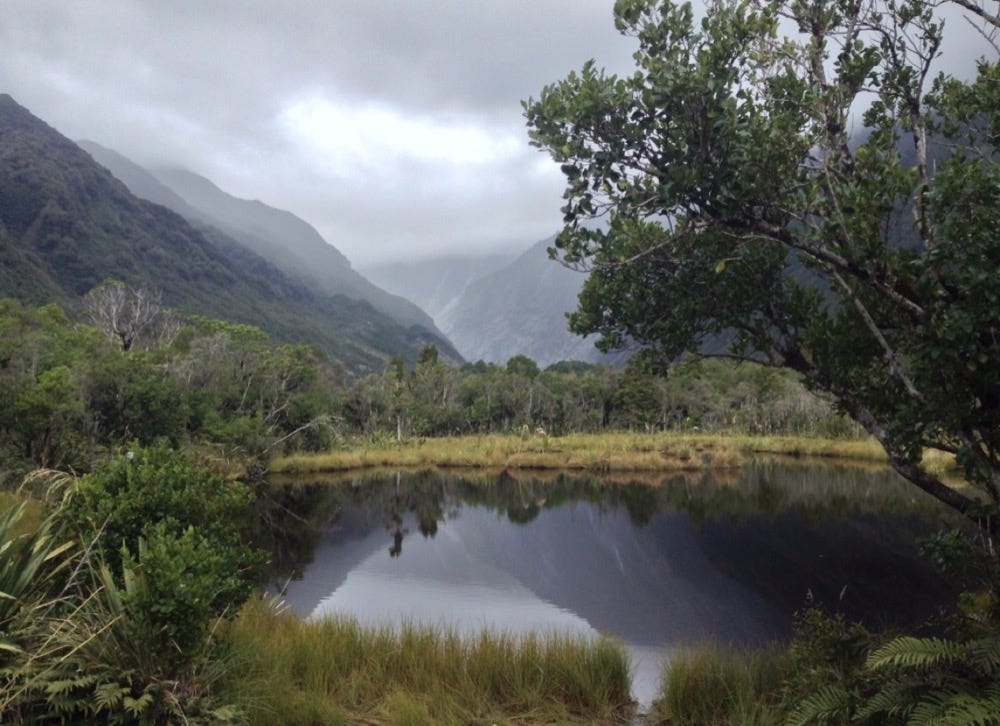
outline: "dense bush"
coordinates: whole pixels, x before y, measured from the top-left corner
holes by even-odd
[[[0,698],[11,720],[32,722],[50,714],[72,721],[91,720],[110,723],[219,721],[237,715],[219,694],[226,667],[224,650],[215,636],[219,619],[234,617],[254,586],[263,555],[246,543],[242,530],[253,500],[251,489],[194,464],[183,454],[156,446],[106,461],[80,480],[62,477],[64,495],[53,498],[57,505],[37,534],[12,540],[9,533],[13,515],[0,519],[0,584],[15,600],[0,599],[0,685],[8,695]]]
[[[253,579],[253,568],[261,559],[243,540],[240,528],[253,497],[249,487],[239,482],[224,480],[221,476],[194,464],[183,455],[162,446],[147,449],[137,448],[120,457],[102,464],[93,473],[83,476],[59,513],[59,520],[83,542],[88,542],[116,576],[123,579],[125,571],[155,573],[157,567],[175,567],[178,562],[203,574],[209,562],[215,569],[215,593],[210,601],[217,615],[248,597]],[[178,557],[172,561],[163,555],[170,550]],[[164,571],[163,576],[170,579],[175,574]]]
[[[561,363],[543,371],[528,357],[516,355],[504,366],[480,362],[458,366],[439,360],[436,348],[428,345],[411,371],[398,359],[380,372],[346,382],[339,367],[310,346],[271,346],[263,332],[250,326],[197,318],[184,322],[175,316],[167,318],[178,328],[141,336],[126,350],[96,328],[74,323],[54,305],[31,310],[11,301],[0,301],[0,451],[19,464],[87,471],[101,458],[137,445],[166,442],[173,447],[207,443],[220,445],[244,458],[327,449],[343,435],[439,436],[460,433],[510,432],[541,427],[553,434],[609,430],[732,430],[752,434],[850,434],[858,432],[823,399],[809,392],[793,374],[717,361],[679,364],[666,376],[651,374],[637,358],[623,370],[581,363]]]

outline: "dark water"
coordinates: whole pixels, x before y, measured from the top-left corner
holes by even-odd
[[[550,629],[586,634],[609,633],[624,641],[633,655],[635,696],[647,704],[655,691],[661,661],[679,646],[709,640],[745,646],[789,636],[793,612],[812,600],[873,626],[916,621],[951,601],[953,593],[918,557],[913,539],[942,526],[945,512],[887,471],[773,464],[756,465],[722,480],[705,475],[668,477],[653,482],[609,483],[596,479],[559,476],[547,481],[509,477],[469,480],[442,474],[408,474],[320,483],[275,485],[273,546],[278,566],[293,575],[284,588],[287,602],[301,615],[349,614],[366,623],[424,622],[476,633],[485,626],[515,632]]]

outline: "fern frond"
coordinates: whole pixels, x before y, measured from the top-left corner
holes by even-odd
[[[97,711],[114,708],[121,704],[128,690],[119,684],[114,682],[100,684],[95,690],[95,705]]]
[[[920,697],[920,701],[915,705],[911,713],[909,723],[915,726],[940,726],[947,716],[949,705],[959,692],[953,690],[939,689],[927,692]]]
[[[1000,698],[990,698],[970,693],[962,693],[957,695],[948,702],[945,713],[941,721],[942,726],[1000,726]]]
[[[53,696],[67,693],[79,688],[91,685],[95,679],[91,676],[82,676],[75,678],[69,678],[49,681],[44,684],[44,689],[46,693]]]
[[[915,681],[908,680],[891,682],[866,701],[864,705],[857,713],[857,718],[862,721],[883,714],[893,718],[906,718],[911,713],[921,694],[925,691],[926,687]]]
[[[126,711],[133,716],[138,716],[153,704],[154,700],[153,694],[148,691],[138,698],[134,698],[130,696],[126,696],[123,703]]]
[[[1000,637],[993,636],[973,640],[965,644],[967,655],[966,660],[978,670],[983,676],[1000,675]]]
[[[817,724],[837,723],[841,722],[850,714],[851,704],[851,694],[840,685],[821,686],[813,695],[808,697],[801,702],[790,715],[787,724],[791,726],[810,726]]]
[[[918,638],[910,636],[903,636],[894,639],[871,653],[867,658],[866,667],[875,670],[894,667],[917,668],[928,668],[944,664],[963,661],[965,649],[963,645],[954,641],[937,638]]]

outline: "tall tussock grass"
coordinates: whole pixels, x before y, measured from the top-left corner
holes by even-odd
[[[401,443],[360,441],[349,447],[322,453],[293,455],[272,460],[269,465],[270,472],[288,474],[386,468],[487,468],[517,470],[577,470],[595,472],[653,472],[709,470],[721,471],[739,467],[756,454],[833,459],[856,462],[886,463],[886,454],[874,439],[839,439],[804,436],[750,436],[734,433],[644,433],[606,432],[598,434],[569,434],[562,436],[520,436],[499,434],[409,439]],[[941,467],[952,465],[946,460]]]
[[[240,675],[233,682],[245,691],[238,699],[249,704],[252,722],[296,724],[325,723],[430,723],[453,724],[498,723],[623,722],[632,712],[628,658],[622,646],[604,638],[593,641],[559,634],[519,636],[487,632],[468,639],[449,629],[427,626],[363,627],[349,617],[306,621],[259,598],[247,604],[227,632]]]
[[[650,714],[653,723],[667,722],[673,726],[765,726],[785,723],[780,706],[782,685],[788,675],[790,662],[786,649],[777,646],[769,649],[745,651],[733,651],[710,645],[703,645],[679,653],[664,664],[660,699],[653,704]]]
[[[581,470],[597,472],[622,471],[671,471],[733,468],[743,464],[746,447],[742,439],[671,434],[606,433],[602,434],[573,434],[557,437],[533,435],[526,438],[512,435],[457,436],[375,444],[360,442],[351,448],[316,454],[302,454],[274,459],[268,466],[272,473],[296,473],[376,468],[438,467],[443,468],[481,468],[541,470]]]

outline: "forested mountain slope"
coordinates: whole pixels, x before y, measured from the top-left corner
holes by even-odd
[[[437,334],[432,318],[413,303],[379,288],[353,269],[347,258],[306,222],[290,212],[274,208],[261,202],[237,198],[223,191],[208,179],[183,169],[146,169],[114,151],[89,141],[79,141],[79,145],[128,186],[134,195],[165,206],[180,214],[199,229],[207,225],[224,233],[242,246],[266,259],[291,277],[325,294],[341,294],[369,302],[377,309],[404,325],[422,325]]]
[[[0,295],[31,303],[58,302],[72,308],[81,296],[107,278],[161,290],[164,304],[188,312],[259,326],[280,341],[313,342],[354,371],[374,370],[395,354],[412,361],[427,342],[448,349],[447,341],[422,326],[402,326],[367,303],[341,295],[322,294],[289,277],[266,260],[219,234],[208,235],[168,208],[138,198],[87,153],[5,95],[0,95],[0,260],[4,262],[0,278]]]

